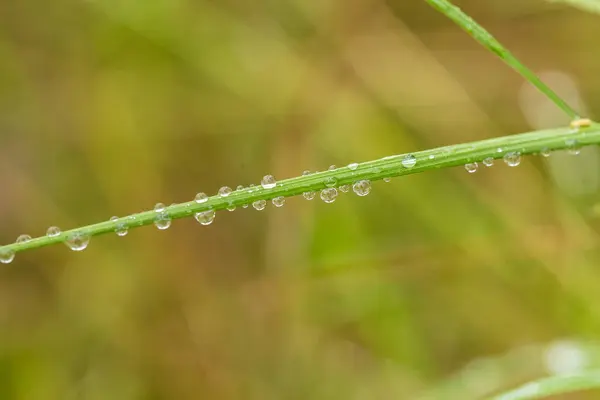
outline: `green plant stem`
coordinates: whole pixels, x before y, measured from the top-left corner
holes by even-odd
[[[351,184],[360,180],[368,180],[373,181],[437,169],[463,165],[467,163],[479,162],[487,158],[499,159],[509,152],[518,152],[522,155],[538,153],[544,150],[551,151],[596,144],[600,144],[600,124],[594,123],[589,127],[573,133],[570,128],[560,128],[526,133],[449,146],[407,154],[396,155],[361,163],[353,170],[348,167],[343,167],[335,169],[278,181],[275,188],[265,189],[259,186],[254,188],[235,191],[226,197],[212,196],[205,203],[187,202],[170,206],[165,209],[171,219],[176,219],[188,217],[196,213],[211,210],[217,211],[233,206],[239,207],[260,200],[269,200],[280,196],[289,197],[296,196],[308,191],[318,191],[328,187],[334,181],[336,186]],[[0,252],[5,251],[20,252],[66,241],[70,235],[80,232],[93,236],[114,232],[120,225],[129,229],[153,224],[157,216],[156,211],[147,211],[111,221],[106,221],[66,231],[55,237],[38,237],[23,243],[16,243],[0,247]],[[402,162],[408,155],[416,157],[416,165],[411,168],[404,167]]]
[[[491,400],[528,400],[545,398],[545,397],[597,388],[600,388],[600,370],[586,371],[580,373],[568,375],[551,377],[532,382],[524,385],[512,391],[492,398]]]
[[[532,71],[524,65],[508,50],[503,46],[487,31],[459,8],[446,0],[425,0],[433,7],[445,15],[466,31],[470,35],[485,47],[500,57],[507,64],[519,73],[552,101],[573,120],[578,118],[580,115],[549,87]]]

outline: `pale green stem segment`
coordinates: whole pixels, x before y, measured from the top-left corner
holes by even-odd
[[[510,392],[494,397],[489,400],[525,400],[540,399],[561,394],[600,388],[600,370],[586,371],[580,373],[561,376],[556,376],[543,379],[526,384]]]
[[[508,50],[503,46],[487,31],[459,8],[455,6],[447,0],[425,0],[433,7],[445,15],[466,31],[470,35],[485,47],[500,57],[506,63],[518,72],[528,81],[532,84],[552,101],[573,120],[579,117],[578,113],[559,96],[528,68],[524,65]]]
[[[300,195],[305,192],[321,190],[330,186],[333,181],[335,186],[350,184],[360,180],[368,180],[373,181],[437,169],[463,165],[467,163],[479,162],[487,158],[500,159],[507,153],[518,152],[522,155],[600,144],[600,124],[592,123],[590,127],[582,128],[575,132],[570,128],[560,128],[526,133],[449,146],[412,153],[389,156],[381,159],[360,163],[356,169],[346,167],[278,181],[275,188],[265,189],[260,186],[236,191],[226,197],[212,196],[205,203],[187,202],[166,207],[165,211],[171,219],[185,218],[199,212],[225,209],[232,206],[242,206],[260,200],[270,200],[279,196],[290,197]],[[55,237],[38,237],[23,243],[10,244],[0,248],[0,252],[7,251],[19,252],[65,241],[72,233],[83,232],[91,236],[114,232],[118,227],[129,229],[153,224],[158,214],[154,211],[147,211],[111,221],[107,221],[63,232]],[[416,164],[408,169],[403,162],[407,156],[415,157]]]

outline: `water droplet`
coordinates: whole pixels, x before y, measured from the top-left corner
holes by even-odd
[[[406,155],[401,162],[403,166],[404,167],[408,169],[413,168],[416,164],[417,161],[415,156],[413,155]]]
[[[218,190],[218,195],[222,197],[226,197],[230,195],[232,193],[232,189],[230,187],[226,186],[222,187]]]
[[[498,148],[497,151],[497,153],[502,153],[503,151],[503,149],[502,148]]]
[[[228,205],[227,210],[231,212],[232,212],[236,210],[236,206],[231,202],[229,202]]]
[[[48,237],[56,237],[60,235],[61,233],[61,229],[55,226],[52,226],[47,229],[47,233],[46,233]]]
[[[204,203],[208,201],[208,197],[205,193],[201,192],[195,196],[195,202],[199,204]]]
[[[272,200],[272,204],[276,206],[277,207],[282,207],[285,203],[285,197],[281,196],[280,196],[273,199]]]
[[[0,250],[0,262],[4,264],[7,264],[13,261],[15,257],[15,253],[13,250],[1,249]]]
[[[160,230],[164,230],[168,229],[171,225],[172,220],[171,219],[167,212],[162,212],[158,214],[154,220],[154,225]]]
[[[265,189],[271,189],[275,187],[276,186],[276,182],[275,178],[271,175],[267,175],[265,176],[264,176],[261,182],[261,186]]]
[[[330,171],[337,169],[336,168],[336,166],[335,165],[331,165],[328,169]]]
[[[216,214],[214,210],[206,210],[208,211],[199,212],[194,215],[194,217],[200,224],[205,225],[209,225],[214,221]]]
[[[26,234],[22,234],[17,238],[16,243],[25,243],[31,240],[32,238],[30,235]]]
[[[580,154],[581,150],[581,149],[576,139],[570,139],[565,141],[565,143],[567,146],[567,152],[572,155],[576,155]]]
[[[478,168],[478,163],[476,162],[472,162],[474,163],[469,163],[465,164],[465,169],[470,173],[474,173],[476,172]]]
[[[353,184],[353,191],[359,196],[365,196],[369,194],[371,190],[371,182],[368,180],[360,180],[362,181],[358,181]]]
[[[248,208],[249,205],[248,204],[244,204],[241,206],[245,209]]]
[[[326,203],[333,203],[336,199],[338,195],[338,193],[337,189],[333,188],[327,188],[322,190],[321,189],[320,195],[321,199]]]
[[[544,157],[549,157],[551,154],[551,152],[549,148],[545,147],[541,149],[540,154]]]
[[[519,165],[521,161],[521,154],[518,152],[509,152],[504,155],[503,159],[506,164],[507,165],[511,167],[515,167]]]
[[[128,234],[128,229],[125,223],[121,222],[116,225],[115,229],[115,233],[120,237],[125,236]],[[118,216],[114,216],[110,218],[110,222],[115,222],[119,220]]]
[[[303,171],[302,176],[307,176],[311,174],[312,173],[308,170],[304,170],[306,171]]]
[[[244,186],[242,185],[238,185],[236,188],[237,191],[242,191],[244,190]]]
[[[71,250],[76,251],[81,251],[87,248],[90,240],[90,236],[84,232],[74,232],[67,237],[65,243]]]
[[[435,155],[434,154],[430,154],[432,155],[429,155],[429,159],[431,160],[435,159]]]
[[[266,206],[266,201],[264,200],[258,200],[252,203],[253,208],[259,211],[264,210]]]
[[[325,185],[328,187],[334,187],[337,185],[338,181],[339,180],[335,177],[330,177],[325,180]]]
[[[490,157],[486,157],[482,162],[486,167],[492,167],[494,164],[494,158]]]
[[[342,192],[346,193],[350,191],[350,185],[340,185],[338,189]]]
[[[250,184],[247,189],[248,194],[249,193],[253,193],[252,192],[256,191],[256,188],[254,184]]]
[[[316,192],[314,191],[308,191],[310,192],[305,192],[303,193],[303,197],[307,200],[313,200],[315,198],[316,194]]]
[[[391,182],[391,178],[387,177],[382,179],[384,180],[383,181],[387,183]]]
[[[158,213],[162,213],[165,209],[166,208],[164,204],[162,203],[157,203],[154,208],[154,211]]]
[[[348,163],[348,168],[353,171],[357,169],[358,167],[358,163],[350,163],[349,165]]]

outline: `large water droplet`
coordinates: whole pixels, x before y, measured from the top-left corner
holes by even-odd
[[[371,190],[371,182],[368,180],[360,180],[362,181],[358,181],[353,184],[353,191],[359,196],[365,196],[369,194]]]
[[[230,195],[232,193],[232,189],[231,188],[227,186],[222,186],[218,191],[218,195],[222,197],[226,197]]]
[[[74,251],[81,251],[87,248],[88,244],[89,244],[90,238],[89,234],[82,232],[74,232],[69,235],[64,244]]]
[[[56,237],[60,235],[61,233],[61,229],[55,226],[52,226],[47,229],[47,236],[53,238],[51,237]]]
[[[338,192],[336,188],[327,188],[320,191],[320,198],[326,203],[333,203],[336,199],[338,195]]]
[[[127,225],[123,222],[121,222],[116,225],[115,229],[115,233],[120,237],[125,236],[128,234],[128,230]],[[110,222],[115,222],[119,220],[118,216],[114,216],[110,218]]]
[[[353,171],[357,169],[358,167],[358,163],[350,163],[349,165],[348,163],[348,168]]]
[[[576,155],[580,154],[581,150],[578,141],[574,139],[570,139],[565,141],[566,147],[567,145],[567,150],[568,154],[575,155]]]
[[[16,243],[25,243],[31,240],[32,238],[30,235],[26,234],[22,234],[16,239]]]
[[[417,161],[415,156],[411,154],[409,154],[404,157],[401,163],[402,163],[403,167],[407,168],[408,169],[413,168],[416,164]]]
[[[338,182],[338,179],[335,177],[330,177],[325,180],[325,184],[326,186],[331,188],[336,186]]]
[[[315,198],[316,194],[316,192],[314,191],[308,191],[310,192],[305,192],[303,193],[303,197],[307,200],[313,200]]]
[[[472,162],[474,163],[469,163],[465,164],[465,169],[470,173],[475,173],[478,169],[478,163],[476,162]]]
[[[275,187],[276,186],[276,182],[275,178],[271,175],[267,175],[265,176],[264,176],[261,182],[261,186],[265,189],[271,189]]]
[[[521,154],[518,152],[509,152],[504,155],[503,159],[506,164],[507,165],[511,167],[515,167],[519,165],[521,161]]]
[[[170,216],[166,212],[162,212],[157,215],[154,220],[154,225],[160,230],[164,230],[168,229],[171,225],[172,221]]]
[[[209,225],[214,221],[216,214],[214,210],[208,210],[206,211],[200,212],[195,214],[194,216],[195,218],[200,224],[205,225]]]
[[[253,208],[259,211],[264,210],[266,206],[266,200],[258,200],[252,203]]]
[[[347,185],[342,185],[337,188],[342,192],[345,193],[349,192],[350,188],[350,185],[346,184]]]
[[[540,154],[544,157],[549,157],[551,154],[551,152],[549,148],[547,147],[545,147],[541,149]]]
[[[165,210],[166,206],[162,203],[157,203],[154,208],[154,211],[158,213],[162,213]]]
[[[282,207],[285,203],[285,197],[281,196],[277,197],[272,199],[272,204],[277,207]]]
[[[482,162],[486,167],[492,167],[494,164],[494,158],[490,157],[486,157]]]
[[[7,264],[13,261],[15,257],[15,252],[12,250],[4,249],[0,249],[0,262],[4,264]]]
[[[201,192],[195,196],[195,202],[199,204],[204,203],[208,201],[208,197],[205,193]]]

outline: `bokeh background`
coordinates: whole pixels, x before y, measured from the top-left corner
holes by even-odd
[[[87,250],[77,254],[60,245],[19,254],[13,263],[0,268],[0,399],[478,399],[536,378],[599,365],[597,337],[600,330],[599,149],[587,148],[579,156],[557,153],[548,158],[526,157],[516,169],[499,163],[471,174],[458,167],[376,183],[365,199],[346,193],[333,204],[293,198],[282,208],[220,212],[212,226],[202,227],[192,219],[175,221],[169,230],[135,229],[123,238],[112,235],[93,238]],[[156,203],[188,202],[199,190],[214,194],[219,187],[255,184],[268,172],[281,179],[328,167],[461,142],[568,124],[567,119],[509,68],[421,0],[147,0],[5,0],[0,5],[0,243],[12,243],[19,234],[43,235],[49,225],[67,229],[151,208]],[[586,116],[600,118],[600,17],[560,4],[534,0],[467,0],[457,2]],[[598,391],[555,398],[595,399]]]

